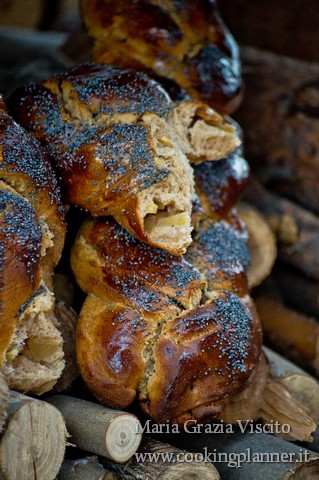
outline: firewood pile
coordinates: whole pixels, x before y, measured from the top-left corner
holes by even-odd
[[[275,2],[250,2],[246,0],[227,0],[218,8],[239,43],[244,86],[229,97],[223,114],[231,114],[243,144],[244,157],[249,163],[250,175],[237,207],[238,221],[246,224],[251,261],[248,273],[249,293],[253,299],[263,329],[263,348],[255,372],[243,390],[216,403],[218,409],[207,423],[189,418],[184,425],[157,422],[135,399],[124,408],[102,405],[88,388],[79,371],[76,356],[76,331],[78,319],[85,296],[75,280],[69,262],[76,234],[86,216],[83,210],[64,204],[68,229],[62,259],[55,269],[52,287],[56,299],[54,309],[54,328],[58,330],[58,339],[44,340],[42,351],[38,343],[31,355],[42,363],[43,351],[55,347],[63,350],[65,366],[60,377],[50,389],[23,389],[6,370],[0,371],[0,480],[110,480],[223,479],[315,479],[319,477],[319,160],[319,54],[312,44],[316,31],[314,17],[319,18],[319,7],[311,0],[303,12],[302,0]],[[84,61],[91,61],[93,41],[83,28],[77,2],[57,2],[55,8],[35,5],[30,16],[24,22],[20,2],[11,1],[0,6],[5,12],[0,29],[0,93],[6,99],[19,87],[64,71]],[[91,297],[95,295],[99,279],[95,276]],[[166,86],[171,96],[173,91],[170,78]],[[272,6],[277,11],[276,21],[272,22]],[[80,1],[83,10],[91,2]],[[94,54],[101,54],[101,42]]]

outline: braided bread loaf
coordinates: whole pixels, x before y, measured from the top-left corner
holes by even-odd
[[[52,387],[61,374],[64,365],[61,334],[56,330],[53,309],[54,299],[51,291],[53,269],[60,257],[65,237],[65,229],[64,216],[58,188],[54,173],[38,142],[13,121],[1,99],[0,106],[0,267],[1,271],[0,284],[0,363],[11,387],[40,394]]]
[[[144,411],[157,421],[182,422],[189,418],[207,420],[219,414],[224,399],[242,390],[253,376],[261,349],[261,329],[247,289],[248,256],[246,231],[233,208],[247,179],[248,167],[236,148],[240,142],[233,127],[205,105],[192,101],[173,103],[162,87],[144,75],[111,67],[88,65],[76,67],[67,73],[21,89],[10,97],[10,107],[19,120],[38,137],[49,152],[63,180],[65,199],[86,209],[96,216],[112,215],[119,224],[110,218],[87,219],[81,227],[72,250],[71,265],[78,284],[88,295],[81,310],[77,339],[78,362],[83,378],[96,396],[110,407],[126,408],[138,397]],[[191,246],[191,207],[196,230]],[[194,196],[193,172],[187,160],[194,162],[196,196]]]
[[[249,256],[246,242],[247,234],[233,207],[247,177],[247,165],[238,152],[227,159],[200,166],[200,170],[216,169],[224,199],[218,190],[209,193],[202,205],[200,218],[196,213],[197,227],[193,242],[184,257],[174,257],[169,253],[144,244],[133,238],[111,219],[88,219],[81,227],[72,251],[71,264],[78,283],[88,295],[81,311],[77,335],[77,351],[79,367],[86,383],[100,401],[112,407],[125,408],[137,397],[144,411],[158,422],[182,423],[187,420],[208,421],[220,414],[224,399],[234,395],[246,387],[253,377],[261,350],[261,328],[251,299],[248,294],[247,275]],[[196,185],[200,198],[204,198],[211,180],[195,170]]]
[[[193,101],[185,101],[175,105],[160,85],[143,74],[117,68],[98,65],[83,65],[44,81],[21,88],[10,97],[9,104],[13,116],[42,142],[56,166],[63,183],[65,201],[80,206],[96,216],[111,215],[130,233],[143,242],[166,250],[175,255],[183,254],[191,241],[191,210],[193,195],[193,173],[188,161],[199,163],[205,160],[217,160],[231,153],[240,143],[234,127],[206,105]]]
[[[105,63],[147,72],[151,75],[174,82],[187,91],[192,98],[200,99],[219,111],[230,114],[237,108],[241,97],[241,75],[238,48],[233,38],[218,14],[215,0],[135,0],[134,2],[102,0],[81,0],[80,4],[83,22],[90,36],[94,38],[93,60],[98,63]]]

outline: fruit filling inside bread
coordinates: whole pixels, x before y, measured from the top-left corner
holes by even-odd
[[[156,161],[160,169],[165,168],[168,173],[161,181],[144,190],[138,195],[139,201],[139,208],[143,221],[145,234],[149,243],[178,254],[183,253],[191,242],[191,206],[194,193],[193,172],[186,157],[182,152],[177,144],[172,141],[173,135],[164,120],[152,114],[143,115],[143,122],[151,131]]]

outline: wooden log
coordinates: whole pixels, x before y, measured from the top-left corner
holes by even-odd
[[[100,464],[97,457],[92,456],[73,460],[65,460],[62,464],[61,468],[57,477],[57,480],[117,480],[118,478],[115,474],[111,472],[107,472],[105,468]]]
[[[142,479],[153,480],[219,480],[220,476],[214,466],[208,462],[201,461],[201,457],[188,451],[182,451],[171,445],[160,442],[144,436],[139,450],[130,461],[123,465],[103,460],[102,463],[119,475],[119,478],[127,480],[138,480]],[[186,449],[192,449],[192,442]],[[144,454],[147,454],[144,458],[140,456]]]
[[[60,377],[54,387],[54,392],[62,392],[69,389],[74,381],[79,375],[79,370],[76,359],[76,327],[78,320],[78,316],[69,305],[56,299],[54,307],[54,313],[56,321],[55,326],[58,328],[62,335],[63,341],[63,347],[65,366]]]
[[[277,53],[310,61],[319,61],[319,54],[316,45],[319,26],[319,20],[318,15],[314,15],[318,6],[317,0],[279,0],[259,0],[255,2],[248,0],[225,0],[220,3],[220,11],[227,25],[237,41],[246,45],[251,45]]]
[[[317,0],[260,0],[256,1],[246,0],[224,0],[218,5],[226,23],[237,41],[246,45],[251,45],[277,53],[310,61],[319,61],[319,54],[317,46],[318,24],[318,5]]]
[[[278,266],[274,271],[274,278],[276,279],[278,287],[284,301],[290,306],[308,315],[319,318],[319,282],[308,278],[299,272],[293,269],[283,268],[283,266]]]
[[[319,153],[319,64],[301,62],[290,58],[271,54],[257,49],[245,47],[241,50],[246,91],[242,105],[237,114],[236,118],[243,129],[245,137],[246,155],[253,171],[261,181],[282,194],[287,196],[314,212],[319,214],[319,171],[317,167]]]
[[[278,432],[276,429],[276,434],[286,440],[293,441],[312,441],[312,433],[316,430],[317,424],[309,414],[302,404],[297,401],[291,394],[284,384],[270,377],[267,382],[266,387],[263,393],[263,400],[260,412],[260,417],[264,424],[271,429],[273,425],[278,425]]]
[[[319,372],[319,323],[313,318],[287,307],[280,301],[268,296],[255,296],[254,299],[258,314],[262,324],[264,336],[267,343],[284,356],[287,356],[297,362],[298,364],[308,368],[310,367],[317,372]]]
[[[226,400],[224,405],[224,409],[218,419],[226,423],[235,424],[239,420],[254,420],[259,418],[260,412],[263,402],[264,393],[269,375],[269,367],[264,354],[262,356],[252,383],[244,391]]]
[[[303,447],[319,453],[319,425],[313,435],[313,440],[309,443],[303,443]]]
[[[302,395],[294,394],[294,388],[298,392],[298,388],[302,386],[298,382],[290,392],[290,384],[286,385],[280,376],[271,371],[263,355],[252,383],[247,389],[225,402],[224,412],[217,418],[225,423],[236,424],[240,421],[256,420],[259,419],[265,424],[282,426],[283,425],[289,425],[288,432],[284,429],[280,428],[274,433],[288,440],[311,441],[313,432],[316,430],[317,423],[312,415],[312,411],[319,406],[308,391],[308,397],[301,398]],[[313,383],[309,382],[303,386],[314,387],[314,396],[318,395],[319,384],[314,379]],[[309,400],[309,404],[313,407],[311,411],[307,408],[308,404],[304,404],[299,400]]]
[[[36,400],[11,390],[8,408],[8,415],[4,431],[0,440],[0,470],[6,480],[54,480],[59,470],[63,460],[66,442],[66,428],[61,414],[56,408],[42,401]]]
[[[73,285],[69,279],[64,273],[56,272],[53,277],[53,288],[55,297],[61,302],[63,302],[73,308],[74,302],[75,290]]]
[[[249,270],[249,287],[252,288],[261,284],[270,273],[272,269],[277,256],[276,238],[273,232],[267,222],[259,212],[254,208],[246,203],[242,202],[237,206],[238,213],[240,217],[246,225],[248,232],[248,244],[251,255],[251,264]]]
[[[9,388],[5,379],[5,377],[1,371],[0,372],[0,432],[2,432],[5,422],[7,415],[7,410],[9,399]]]
[[[56,395],[45,399],[59,409],[63,416],[69,433],[71,437],[70,442],[75,446],[82,449],[111,459],[117,462],[126,462],[137,450],[141,441],[141,436],[142,428],[137,417],[129,413],[110,409],[94,403],[64,395]]]
[[[261,186],[258,182],[251,180],[245,192],[245,200],[262,214],[276,236],[278,248],[278,259],[282,262],[290,266],[295,268],[310,278],[319,280],[319,258],[318,254],[319,248],[319,217],[315,215],[291,201],[272,193]]]
[[[269,364],[270,372],[272,376],[281,382],[288,389],[290,393],[298,402],[304,406],[317,424],[319,423],[319,383],[317,379],[312,376],[307,372],[269,348],[264,346],[263,349]]]
[[[156,435],[156,439],[168,442],[182,449],[187,448],[200,453],[214,464],[223,480],[254,480],[258,479],[269,480],[314,480],[319,478],[319,457],[316,453],[300,447],[275,436],[264,433],[250,432],[249,427],[244,433],[234,428],[233,433],[221,433],[217,434],[205,433],[196,433],[164,434]]]

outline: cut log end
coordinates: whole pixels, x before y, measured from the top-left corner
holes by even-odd
[[[238,212],[240,217],[246,225],[249,237],[248,240],[248,244],[251,256],[251,265],[249,271],[249,284],[250,288],[260,285],[265,278],[270,274],[277,256],[276,238],[267,222],[260,213],[259,213],[251,206],[245,203],[241,203],[238,207]]]
[[[0,443],[0,469],[7,480],[54,480],[59,470],[63,460],[65,449],[66,430],[62,416],[58,410],[51,405],[41,401],[32,400],[22,395],[18,395],[10,398],[9,413],[9,419]],[[10,416],[10,406],[13,402],[13,412]]]
[[[112,460],[121,463],[127,461],[136,451],[141,441],[142,433],[142,427],[137,417],[132,414],[107,408],[101,405],[65,395],[55,395],[46,399],[46,400],[55,406],[63,415],[70,438],[71,443],[81,449]]]
[[[105,447],[109,458],[120,463],[126,462],[136,451],[141,441],[142,433],[137,429],[138,425],[136,417],[132,415],[124,413],[112,419],[106,431],[105,438]]]
[[[308,457],[307,461],[299,464],[297,463],[292,467],[289,470],[280,480],[317,480],[319,477],[319,456],[314,455]]]
[[[296,373],[284,377],[281,381],[293,396],[300,404],[305,406],[307,410],[316,423],[319,424],[319,384],[317,380],[309,375],[304,375]]]

